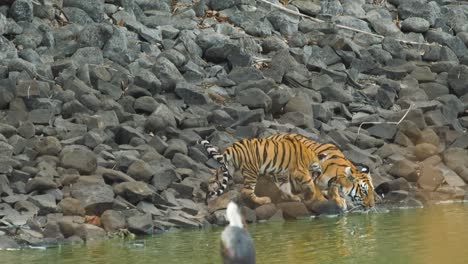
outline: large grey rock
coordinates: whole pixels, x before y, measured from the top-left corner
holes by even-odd
[[[185,228],[199,228],[201,225],[198,221],[189,215],[183,212],[178,212],[170,215],[168,220],[169,222],[174,224],[177,226]]]
[[[428,83],[424,83],[420,84],[420,88],[424,90],[430,100],[437,98],[439,96],[444,95],[449,93],[449,89],[447,86],[434,82],[430,82]]]
[[[44,191],[57,188],[57,186],[55,182],[50,178],[46,177],[36,177],[34,178],[29,180],[26,185],[26,192],[31,193],[29,192],[36,191]]]
[[[457,96],[462,96],[468,93],[468,66],[464,65],[460,65],[454,67],[449,71],[448,78],[449,85]]]
[[[314,122],[312,116],[299,112],[287,112],[278,119],[279,122],[285,124],[289,124],[293,125],[297,127],[306,128],[314,128]]]
[[[153,232],[153,222],[151,214],[135,214],[127,219],[128,225],[128,229],[133,233],[141,235],[145,235],[152,234]]]
[[[109,25],[102,23],[96,23],[90,24],[85,26],[82,31],[78,34],[78,38],[77,40],[80,47],[99,47],[101,50],[104,46],[113,35],[113,28]]]
[[[222,63],[220,62],[228,61],[231,67],[245,67],[250,65],[252,61],[252,57],[239,47],[239,46],[227,43],[224,43],[219,45],[213,46],[207,49],[204,54],[204,58],[209,61],[217,63]]]
[[[321,95],[328,101],[335,101],[343,103],[348,103],[352,102],[354,98],[351,94],[350,89],[345,89],[340,85],[336,84],[332,84],[331,86],[325,87],[320,90]]]
[[[97,158],[95,153],[85,147],[80,146],[76,145],[72,145],[64,148],[60,154],[60,161],[62,166],[66,168],[72,168],[86,174],[91,174],[96,170],[97,166]]]
[[[380,195],[385,195],[390,192],[400,190],[408,191],[410,190],[410,186],[408,182],[405,178],[400,177],[400,178],[385,182],[379,185],[375,188],[376,193]]]
[[[6,124],[0,124],[0,134],[1,134],[7,138],[9,138],[14,135],[17,134],[17,129],[13,126]]]
[[[172,165],[168,164],[170,165],[154,167],[154,175],[152,181],[152,185],[157,189],[155,190],[161,191],[167,189],[168,186],[173,182],[180,180],[179,175],[175,172],[175,168]]]
[[[81,204],[80,200],[74,198],[68,197],[66,198],[65,198],[59,202],[58,206],[60,210],[65,216],[69,215],[74,216],[84,216],[85,214],[85,210],[83,206]]]
[[[55,213],[57,210],[57,206],[55,197],[51,194],[41,194],[43,195],[38,195],[30,196],[27,200],[39,208],[39,210],[38,214],[41,215],[46,215],[50,213]]]
[[[426,19],[419,17],[410,17],[406,19],[401,23],[401,28],[403,31],[410,32],[423,33],[429,30],[430,24]]]
[[[85,64],[101,65],[104,61],[103,54],[101,49],[96,47],[82,47],[84,48],[79,48],[73,55],[72,57],[71,57],[75,65],[78,66]]]
[[[435,167],[428,165],[424,164],[421,166],[420,175],[418,181],[418,185],[423,189],[431,191],[435,191],[437,187],[441,185],[444,180],[441,170]]]
[[[14,239],[9,237],[5,235],[1,235],[0,238],[0,249],[5,250],[9,250],[7,249],[13,250],[11,249],[16,249],[20,248],[20,246]]]
[[[67,16],[70,22],[82,25],[86,25],[95,23],[93,19],[82,9],[75,7],[64,7],[63,10],[64,12]]]
[[[137,208],[143,212],[146,213],[150,214],[153,216],[163,216],[164,214],[162,211],[155,207],[156,206],[152,203],[144,201],[140,201],[137,205]]]
[[[324,0],[324,1],[320,1],[320,5],[321,9],[320,10],[320,14],[324,16],[337,16],[343,13],[343,8],[339,0]]]
[[[155,191],[148,186],[145,182],[137,181],[133,182],[126,182],[120,183],[114,186],[114,192],[119,195],[125,198],[133,204],[137,204],[139,202],[143,200],[152,201],[155,194]]]
[[[274,80],[275,82],[280,83],[282,82],[283,78],[288,72],[293,71],[295,74],[294,68],[298,67],[298,63],[294,57],[290,53],[288,50],[280,50],[275,53],[272,59],[271,66],[263,71],[264,75]]]
[[[111,210],[105,210],[101,216],[101,222],[104,229],[108,232],[112,232],[117,231],[126,227],[127,225],[125,217],[123,213],[119,211]]]
[[[287,36],[287,37],[291,36],[298,31],[299,17],[292,15],[289,14],[280,10],[274,10],[267,15],[267,17],[269,21],[277,31],[279,31],[283,36]],[[287,8],[297,12],[297,8],[294,7],[290,5],[289,4]]]
[[[133,162],[128,169],[127,174],[131,176],[134,180],[140,181],[149,182],[154,174],[153,168],[143,160],[138,160],[134,162]]]
[[[104,0],[63,0],[63,6],[66,7],[72,7],[79,8],[86,12],[95,22],[101,22],[103,21],[105,17],[104,8]]]
[[[154,98],[150,96],[144,96],[137,98],[134,103],[133,108],[138,112],[151,113],[155,111],[157,109],[158,105],[158,104]]]
[[[179,68],[183,66],[188,62],[188,58],[183,54],[179,51],[171,48],[171,49],[164,50],[164,51],[160,53],[159,57],[163,57],[167,59],[173,63],[177,68]]]
[[[303,13],[308,15],[315,16],[320,12],[320,5],[317,4],[312,1],[304,0],[298,0],[291,3],[295,6]]]
[[[268,111],[271,109],[272,101],[270,97],[261,90],[258,88],[253,88],[245,90],[239,92],[236,99],[238,102],[249,107],[250,108],[262,108],[266,110],[264,111]]]
[[[429,31],[427,32],[426,33],[426,40],[429,42],[436,42],[444,46],[447,46],[460,58],[464,57],[467,53],[468,49],[465,45],[461,39],[446,32],[440,31]]]
[[[41,155],[57,155],[62,150],[62,146],[60,142],[56,137],[48,136],[46,137],[42,137],[38,138],[35,140],[34,149]]]
[[[179,82],[176,86],[174,91],[179,97],[183,99],[186,104],[206,104],[210,102],[211,102],[211,100],[205,91],[195,86],[188,83],[183,82]]]
[[[4,195],[2,196],[9,195],[13,195],[13,190],[11,189],[9,180],[5,174],[0,174],[0,195]]]
[[[391,124],[376,124],[366,130],[369,132],[369,135],[383,139],[390,140],[395,136],[396,132],[396,126]]]
[[[82,240],[88,241],[104,239],[106,235],[106,232],[101,228],[95,225],[89,224],[80,224],[75,231],[75,235],[79,236]]]
[[[172,139],[171,139],[167,142],[168,146],[164,152],[164,156],[169,159],[172,159],[176,152],[177,153],[181,153],[185,155],[188,153],[187,145],[186,144],[183,140],[176,138]]]
[[[103,56],[115,62],[125,65],[129,62],[135,59],[131,52],[129,52],[128,47],[128,42],[126,32],[123,28],[113,27],[111,32],[112,34],[105,44],[103,48]]]
[[[114,193],[111,187],[102,183],[95,183],[79,182],[72,185],[71,192],[71,196],[79,200],[81,204],[86,210],[86,214],[91,215],[100,215],[106,210],[111,208],[114,200]]]
[[[432,25],[434,24],[436,19],[441,15],[441,11],[439,5],[434,1],[429,2],[428,4],[426,0],[413,0],[411,1],[403,1],[398,7],[398,13],[401,19],[406,19],[410,17],[420,17],[426,19]]]
[[[367,13],[366,16],[369,21],[371,25],[377,33],[386,36],[394,36],[401,32],[399,28],[393,23],[392,22],[392,18],[391,14],[387,11],[383,9],[378,9],[380,10],[375,9],[377,10],[372,10]]]
[[[160,57],[154,65],[152,71],[160,81],[162,90],[167,91],[173,91],[175,88],[177,83],[184,81],[184,78],[175,65],[171,61],[164,57]]]
[[[232,69],[228,76],[228,78],[235,82],[236,84],[240,84],[249,81],[254,80],[258,80],[263,79],[263,75],[261,71],[253,67],[237,67],[233,69]]]
[[[347,1],[342,3],[343,7],[343,14],[355,17],[362,18],[365,16],[365,12],[366,12],[363,8],[364,3],[365,5],[365,1],[359,0],[353,0],[351,1]]]
[[[18,22],[21,21],[31,22],[33,18],[33,5],[32,1],[28,0],[18,0],[14,1],[10,8],[10,14],[13,19]]]
[[[419,177],[417,173],[418,165],[408,160],[404,159],[399,161],[398,161],[393,164],[389,171],[390,174],[396,177],[402,177],[411,182],[415,182],[419,179],[417,178]]]
[[[304,203],[300,202],[284,202],[277,204],[277,206],[280,210],[282,210],[284,218],[287,219],[295,219],[303,217],[310,216],[311,214]]]
[[[120,126],[115,135],[115,142],[119,144],[129,144],[134,138],[138,138],[143,140],[144,141],[146,137],[141,131],[136,129],[129,126]]]
[[[288,49],[288,45],[282,39],[277,36],[271,36],[266,38],[265,38],[262,43],[262,49],[264,53],[267,53],[284,49]]]

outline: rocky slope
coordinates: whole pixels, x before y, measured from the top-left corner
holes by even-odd
[[[321,141],[336,143],[353,162],[369,165],[377,192],[385,195],[382,202],[395,206],[418,206],[436,201],[465,198],[468,179],[467,128],[468,78],[468,5],[462,1],[390,0],[386,1],[354,0],[293,1],[239,0],[158,0],[0,0],[0,248],[98,239],[108,234],[125,235],[125,230],[138,234],[149,234],[175,227],[198,227],[214,223],[225,224],[223,205],[236,192],[231,192],[208,208],[203,203],[204,185],[216,165],[195,142],[206,137],[221,148],[239,138],[252,137],[287,131],[297,132]],[[309,208],[300,203],[280,203],[244,210],[249,221],[292,218],[310,214]],[[268,182],[262,182],[263,190],[268,189]],[[267,3],[272,3],[288,10],[282,10]]]

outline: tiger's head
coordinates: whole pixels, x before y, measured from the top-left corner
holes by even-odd
[[[353,203],[358,205],[363,206],[367,209],[371,208],[375,205],[374,189],[368,167],[364,167],[360,169],[353,167],[345,167],[345,177],[348,183],[341,182],[347,194],[347,197],[349,197]],[[342,180],[345,178],[341,178]]]

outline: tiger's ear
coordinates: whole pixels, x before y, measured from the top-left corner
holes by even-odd
[[[362,169],[361,167],[360,172],[364,173],[369,174],[370,170],[368,166],[364,165],[362,165]]]
[[[352,182],[354,182],[355,179],[352,173],[351,169],[352,168],[348,166],[348,167],[345,168],[345,175],[349,181],[350,180]]]

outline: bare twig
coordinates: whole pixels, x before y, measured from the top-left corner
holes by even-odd
[[[371,122],[363,122],[359,125],[355,142],[356,142],[360,134],[360,131],[363,125],[372,124],[388,124],[399,125],[406,117],[411,109],[412,109],[413,105],[411,103],[406,112],[399,121],[395,122],[383,122],[379,121]]]
[[[326,21],[309,16],[289,9],[277,4],[271,3],[266,0],[256,0],[269,5],[270,5],[290,14],[298,16],[309,19],[312,21],[319,23],[327,23]],[[372,33],[368,32],[358,29],[338,24],[335,24],[337,28],[345,29],[348,30],[360,33],[378,38],[383,39],[385,38],[385,36]],[[410,41],[399,39],[394,39],[396,40],[403,43],[415,45],[437,46],[441,46],[440,44],[436,43],[425,43]]]

